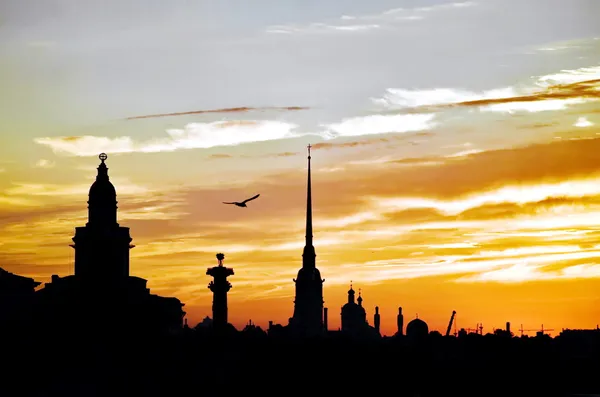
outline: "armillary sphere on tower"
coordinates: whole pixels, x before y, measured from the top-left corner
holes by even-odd
[[[99,156],[99,158],[103,163],[107,158],[108,157],[106,153],[102,153]]]

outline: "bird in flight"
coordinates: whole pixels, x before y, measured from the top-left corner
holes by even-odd
[[[254,196],[241,202],[222,202],[225,204],[231,204],[235,205],[239,207],[247,207],[246,203],[259,197],[261,195],[259,194],[258,194]]]

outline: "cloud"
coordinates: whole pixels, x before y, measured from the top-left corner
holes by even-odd
[[[375,103],[389,110],[396,111],[417,111],[430,112],[447,108],[460,107],[477,107],[480,111],[509,113],[520,112],[535,112],[561,110],[570,106],[600,100],[600,66],[571,70],[564,70],[559,73],[538,77],[529,86],[519,87],[507,87],[478,92],[448,88],[440,88],[421,90],[399,89],[388,89],[386,94],[381,98],[372,99]]]
[[[89,191],[91,183],[71,185],[47,184],[14,182],[11,187],[4,190],[3,194],[7,196],[14,196],[33,197],[37,196],[58,197],[66,197],[75,196],[86,197]],[[110,178],[114,185],[117,186],[117,190],[120,195],[131,195],[146,194],[152,191],[150,188],[134,184],[125,179],[117,178]]]
[[[285,157],[289,157],[294,156],[300,154],[297,152],[283,152],[279,153],[270,153],[259,155],[244,155],[238,156],[241,158],[262,158]],[[208,157],[211,159],[225,159],[234,158],[235,156],[229,154],[217,153]]]
[[[266,29],[266,33],[275,34],[311,33],[338,32],[362,32],[381,28],[381,26],[377,24],[357,24],[335,25],[330,25],[322,23],[314,23],[306,26],[282,25],[277,25],[271,26]]]
[[[358,16],[343,15],[338,18],[327,23],[320,22],[303,25],[292,24],[286,25],[273,25],[266,28],[265,32],[272,34],[312,34],[332,32],[364,32],[383,28],[407,21],[414,21],[424,19],[427,14],[444,10],[449,10],[470,7],[476,5],[476,3],[468,1],[435,5],[428,7],[404,8],[397,8],[386,10],[377,14]],[[360,21],[365,21],[365,23],[356,23]]]
[[[374,134],[395,133],[411,132],[430,129],[437,125],[433,120],[435,116],[434,114],[415,114],[413,115],[375,115],[345,119],[338,123],[325,125],[325,135],[330,139],[342,136],[346,137],[351,136],[361,136]]]
[[[221,159],[232,158],[233,156],[228,154],[216,153],[218,154],[213,154],[209,156],[209,158],[214,159]]]
[[[399,135],[397,134],[392,134],[387,137],[372,139],[367,139],[359,141],[341,142],[321,142],[313,144],[312,148],[316,150],[321,149],[330,150],[328,149],[343,148],[353,148],[367,145],[386,144],[399,141],[405,141],[411,138],[431,137],[435,135],[435,133],[428,131],[420,131],[413,133],[407,133]]]
[[[35,167],[40,168],[53,168],[55,165],[55,163],[46,159],[40,159],[37,163],[36,161]]]
[[[467,210],[491,204],[503,204],[507,203],[522,204],[542,201],[555,197],[567,198],[572,197],[580,197],[590,195],[600,195],[600,179],[578,181],[569,181],[557,183],[522,186],[506,186],[486,192],[481,192],[456,200],[447,201],[418,198],[398,198],[377,200],[377,204],[386,208],[391,208],[402,210],[413,208],[429,208],[434,209],[444,214],[455,215],[462,213]]]
[[[47,137],[34,139],[36,143],[50,147],[55,153],[77,156],[96,156],[99,152],[114,153],[127,153],[140,152],[144,153],[167,152],[185,149],[211,148],[221,146],[233,146],[253,142],[258,142],[290,138],[298,136],[294,131],[298,127],[294,124],[277,121],[254,121],[250,120],[241,122],[222,121],[207,123],[189,123],[182,129],[170,129],[166,131],[169,137],[139,142],[134,142],[132,138],[126,136],[113,138],[92,136],[66,137]]]
[[[126,120],[131,120],[149,118],[154,118],[178,116],[187,115],[210,114],[215,113],[243,113],[253,111],[292,111],[305,110],[309,109],[308,107],[292,106],[287,107],[248,107],[226,108],[220,109],[204,110],[180,112],[157,114],[146,115],[138,116],[134,116],[126,118]]]
[[[280,121],[232,120],[207,123],[189,123],[182,129],[170,129],[166,131],[169,137],[137,142],[127,136],[113,138],[93,136],[68,136],[36,138],[33,142],[50,147],[54,153],[75,156],[96,156],[98,152],[114,153],[143,153],[166,152],[188,149],[204,149],[227,146],[235,146],[247,143],[270,141],[301,137],[307,135],[316,135],[327,140],[339,138],[377,134],[416,132],[429,129],[436,126],[433,114],[414,114],[412,115],[375,115],[345,119],[340,122],[321,126],[323,130],[316,132],[304,133],[296,132],[297,125]],[[273,154],[282,157],[293,155],[292,151],[284,154]],[[223,158],[222,155],[216,154],[210,158]],[[349,143],[341,145],[348,147]]]
[[[594,125],[593,123],[589,121],[586,117],[579,117],[575,123],[573,125],[574,127],[583,128],[589,127]]]
[[[506,266],[499,269],[489,271],[474,275],[466,276],[459,278],[457,282],[487,282],[516,283],[532,281],[551,280],[579,279],[586,278],[600,278],[600,264],[582,264],[570,266],[560,269],[547,271],[547,266],[541,265],[532,265],[525,263],[520,263]]]

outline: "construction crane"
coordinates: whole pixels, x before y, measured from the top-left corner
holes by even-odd
[[[520,336],[523,337],[524,332],[539,332],[542,334],[546,333],[544,332],[547,331],[554,331],[554,329],[545,329],[542,323],[541,328],[542,329],[523,329],[523,325],[521,324],[519,331],[520,332]]]
[[[446,332],[446,336],[449,336],[451,331],[451,330],[454,320],[456,313],[457,312],[453,310],[449,322]]]

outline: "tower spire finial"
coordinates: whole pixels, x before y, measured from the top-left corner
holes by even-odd
[[[302,256],[303,256],[303,268],[307,268],[314,269],[316,266],[316,255],[313,243],[313,235],[312,212],[311,176],[311,159],[310,150],[312,146],[309,143],[308,148],[308,165],[307,188],[307,197],[306,220],[306,224],[305,245]]]
[[[306,222],[306,246],[312,246],[313,242],[312,217],[312,205],[311,182],[311,147],[310,143],[307,147],[308,151],[308,166],[307,189],[307,199]]]

